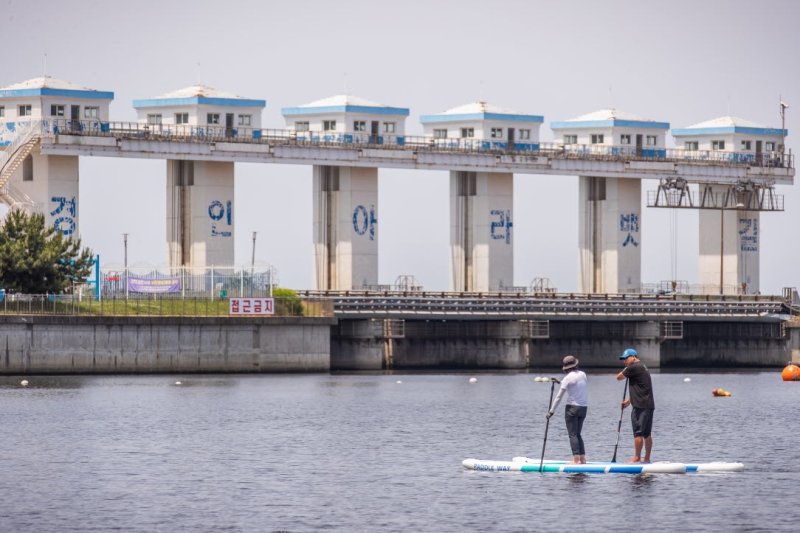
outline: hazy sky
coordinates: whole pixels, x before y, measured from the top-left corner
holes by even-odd
[[[0,0],[0,34],[6,44],[0,70],[0,87],[42,75],[46,56],[46,74],[96,89],[115,91],[111,120],[135,121],[132,101],[200,83],[246,97],[268,100],[263,119],[264,128],[284,128],[280,110],[346,91],[390,106],[408,107],[407,134],[422,134],[419,117],[480,99],[522,112],[543,115],[542,141],[553,140],[549,124],[610,106],[679,127],[728,114],[779,128],[778,94],[791,105],[787,115],[787,148],[797,151],[800,119],[800,1],[547,1],[299,1],[86,1]],[[104,266],[123,263],[123,233],[129,233],[129,265],[156,265],[165,263],[165,162],[148,160],[84,157],[80,163],[80,230],[85,244],[100,252]],[[255,260],[276,265],[282,286],[312,288],[312,199],[310,166],[236,164],[236,263],[250,263],[252,231],[258,232]],[[399,274],[412,274],[429,290],[447,290],[449,275],[448,172],[381,169],[379,176],[379,282],[392,283]],[[561,292],[578,289],[578,221],[577,176],[515,176],[515,285],[526,286],[536,277],[548,277]],[[674,279],[697,282],[698,212],[642,208],[642,282]],[[761,286],[764,293],[778,293],[783,286],[800,286],[800,193],[797,185],[777,188],[785,197],[786,212],[761,215]],[[656,182],[643,182],[643,201]]]

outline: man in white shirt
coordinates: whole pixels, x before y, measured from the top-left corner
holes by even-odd
[[[586,374],[578,368],[579,360],[572,355],[566,355],[562,361],[563,371],[567,373],[566,377],[562,379],[559,391],[553,402],[547,415],[548,420],[553,415],[562,397],[566,392],[567,398],[565,409],[565,417],[573,458],[572,464],[586,464],[586,457],[584,443],[581,434],[583,423],[586,417],[588,406],[588,391]]]

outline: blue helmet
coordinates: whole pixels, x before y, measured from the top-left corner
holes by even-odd
[[[636,357],[638,357],[638,353],[635,349],[631,348],[627,348],[619,357],[620,360],[624,360],[631,356]]]

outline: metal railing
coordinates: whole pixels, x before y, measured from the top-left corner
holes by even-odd
[[[205,143],[218,142],[265,144],[272,146],[311,146],[359,149],[370,148],[400,150],[418,152],[510,155],[535,158],[604,160],[613,161],[649,161],[777,168],[794,168],[792,152],[730,152],[714,150],[692,150],[669,148],[602,145],[598,144],[583,145],[548,142],[510,142],[500,139],[456,138],[438,139],[426,136],[374,134],[365,132],[299,131],[283,129],[229,128],[216,125],[197,126],[191,125],[150,124],[133,122],[74,121],[62,119],[47,119],[41,121],[42,135],[62,135],[100,136],[117,138]]]
[[[38,295],[12,294],[5,296],[0,304],[0,314],[17,316],[36,315],[59,316],[117,316],[184,317],[215,317],[230,316],[229,307],[229,298],[182,298],[166,294],[138,295],[126,298],[115,296],[98,300],[77,294],[59,295]],[[300,317],[333,317],[333,300],[316,299],[312,300],[295,297],[274,297],[274,314],[268,316],[283,317],[289,316]],[[255,315],[236,315],[236,317],[251,317]]]
[[[695,319],[716,318],[720,319],[761,318],[776,320],[787,310],[782,298],[774,296],[751,296],[645,295],[539,294],[535,295],[503,293],[482,294],[476,293],[402,293],[394,292],[374,293],[305,291],[300,293],[304,298],[333,298],[335,314],[340,318],[374,317],[395,318],[431,318],[514,319],[558,317],[617,318],[633,319],[641,317]]]

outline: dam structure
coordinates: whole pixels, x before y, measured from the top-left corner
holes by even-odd
[[[66,234],[79,235],[78,159],[83,156],[164,159],[168,206],[164,235],[167,260],[172,267],[203,268],[211,264],[233,265],[236,205],[232,202],[236,161],[308,165],[314,178],[314,290],[358,290],[376,286],[381,212],[376,198],[380,168],[441,170],[450,173],[451,291],[498,291],[513,287],[513,174],[579,175],[579,292],[605,294],[637,293],[641,290],[641,247],[648,233],[640,199],[642,179],[658,179],[659,187],[648,196],[647,207],[701,209],[699,271],[704,292],[716,294],[757,294],[761,291],[758,267],[761,247],[760,213],[784,210],[783,199],[775,186],[794,184],[793,155],[785,149],[786,129],[762,126],[734,117],[722,117],[671,131],[680,148],[665,147],[669,124],[617,110],[603,110],[549,124],[557,141],[539,142],[543,115],[505,109],[482,101],[421,117],[423,136],[406,135],[409,108],[384,105],[358,97],[339,95],[283,110],[284,129],[268,129],[260,122],[266,100],[243,97],[199,85],[132,102],[139,118],[135,123],[114,122],[107,112],[115,93],[87,88],[61,80],[43,77],[0,88],[0,199],[9,206],[45,213],[48,222]]]
[[[656,368],[706,361],[721,365],[772,366],[796,351],[790,318],[798,312],[792,296],[762,296],[759,265],[762,242],[761,213],[782,212],[786,206],[777,187],[794,185],[794,157],[785,146],[786,128],[761,125],[738,117],[717,117],[674,130],[664,117],[653,119],[614,109],[604,109],[548,123],[555,141],[541,141],[544,115],[478,101],[420,117],[423,135],[407,135],[410,109],[350,95],[335,95],[280,109],[285,122],[274,129],[261,121],[268,100],[196,85],[132,101],[136,122],[115,122],[108,112],[115,93],[44,76],[0,88],[0,200],[10,208],[45,214],[46,223],[66,235],[80,236],[79,159],[84,156],[163,160],[167,207],[163,233],[165,257],[171,269],[207,269],[213,265],[233,265],[237,209],[234,200],[236,162],[305,165],[312,177],[314,286],[302,294],[309,300],[332,300],[334,312],[303,329],[301,316],[270,330],[270,318],[250,318],[245,328],[239,317],[208,318],[201,328],[173,318],[73,320],[83,333],[65,335],[58,319],[6,317],[6,372],[41,369],[112,371],[124,363],[126,371],[212,371],[257,371],[442,367],[522,369],[556,364],[565,351],[576,354],[585,366],[607,366],[608,356],[632,345]],[[377,292],[381,212],[378,197],[380,169],[439,170],[449,174],[450,284],[446,293],[428,293],[409,287]],[[514,284],[514,175],[576,176],[579,180],[578,289],[575,294],[553,294],[543,286],[522,292]],[[676,286],[648,295],[641,280],[641,249],[647,238],[646,208],[699,209],[699,294],[689,295]],[[73,349],[68,363],[51,361],[41,347]],[[246,345],[248,357],[215,366],[215,353],[239,352]],[[178,358],[169,363],[144,357],[147,345]],[[658,181],[642,203],[642,179]],[[289,338],[301,331],[311,343],[292,344]],[[191,331],[188,351],[180,351],[184,331]],[[123,354],[140,353],[143,367],[131,362]],[[272,331],[282,340],[284,349],[272,346]],[[311,363],[302,359],[306,348],[315,354]]]

